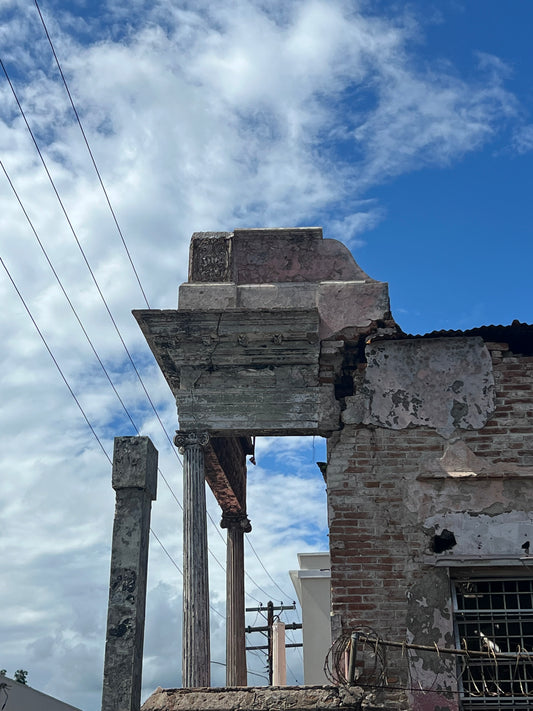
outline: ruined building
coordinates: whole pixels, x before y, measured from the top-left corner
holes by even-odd
[[[328,661],[332,682],[361,688],[346,704],[355,709],[370,695],[386,708],[428,710],[533,708],[533,494],[531,484],[533,473],[533,326],[518,324],[414,336],[404,334],[390,315],[387,285],[366,275],[341,243],[323,237],[318,227],[194,234],[191,243],[189,281],[180,287],[178,310],[134,312],[176,399],[180,426],[176,442],[185,452],[185,550],[184,687],[209,686],[208,593],[203,478],[207,478],[221,506],[228,533],[228,685],[243,685],[243,596],[242,541],[247,529],[245,456],[250,452],[251,437],[262,435],[321,435],[328,439],[328,460],[323,472],[327,481],[331,564],[332,636],[337,641]],[[156,693],[147,704],[149,709],[177,708],[179,691]],[[352,648],[352,668],[344,666]]]

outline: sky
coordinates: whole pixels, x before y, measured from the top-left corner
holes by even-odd
[[[28,670],[29,685],[88,711],[100,706],[114,493],[110,483],[113,436],[149,435],[159,451],[159,492],[153,508],[150,552],[143,687],[143,699],[156,687],[180,685],[181,565],[181,465],[169,440],[177,426],[175,404],[130,311],[137,308],[176,308],[178,285],[187,279],[188,240],[194,231],[248,227],[323,226],[325,237],[343,240],[367,274],[389,284],[393,316],[406,333],[533,321],[530,296],[532,171],[533,165],[532,4],[524,0],[417,0],[410,2],[335,0],[131,0],[42,0],[39,6],[121,232],[114,220],[59,73],[34,0],[2,0],[0,10],[0,152],[0,284],[1,491],[0,668]],[[326,493],[316,462],[325,459],[323,440],[259,439],[256,465],[248,473],[248,513],[254,527],[246,547],[247,607],[295,599],[287,570],[297,567],[297,552],[327,549]],[[216,503],[208,493],[212,622],[212,683],[224,684],[224,542]],[[249,657],[250,683],[264,684],[265,662],[260,653]],[[289,683],[303,682],[299,650],[289,657]],[[285,621],[299,621],[299,610],[285,613]],[[251,612],[246,624],[257,625],[261,616]]]

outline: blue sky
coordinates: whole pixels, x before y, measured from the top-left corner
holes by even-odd
[[[273,226],[320,225],[326,237],[343,240],[368,275],[389,283],[392,311],[403,330],[413,333],[531,320],[531,197],[533,157],[532,4],[525,0],[502,3],[483,0],[398,3],[331,0],[134,1],[43,0],[40,5],[104,182],[152,308],[175,308],[178,285],[187,279],[188,242],[193,231]],[[0,509],[4,575],[0,583],[2,667],[29,669],[29,684],[89,711],[99,708],[113,504],[109,464],[64,385],[5,273],[0,269],[2,359],[0,384],[4,405],[0,414],[2,486]],[[152,526],[177,564],[181,562],[181,470],[166,437],[177,427],[174,403],[130,312],[145,305],[76,124],[33,1],[5,0],[0,9],[0,53],[88,260],[163,423],[163,431],[129,363],[55,197],[5,78],[0,75],[0,158],[88,334],[141,433],[151,436],[160,452],[160,467],[173,492],[161,481]],[[250,538],[268,572],[247,552],[249,604],[278,598],[290,584],[287,573],[300,551],[326,545],[325,493],[321,475],[313,463],[320,445],[289,440],[262,442],[257,467],[250,472],[249,511],[254,528]],[[113,436],[131,434],[131,426],[71,312],[4,174],[0,172],[1,223],[0,254],[109,455]],[[179,684],[181,579],[164,551],[151,542],[144,695],[157,686]],[[222,683],[224,654],[224,574],[214,557],[211,561],[214,683]],[[216,506],[210,498],[209,543],[217,560],[225,560]],[[261,660],[254,659],[250,667],[261,674]],[[297,653],[290,665],[301,675]]]
[[[533,105],[533,87],[531,82],[532,52],[529,38],[532,16],[532,6],[523,2],[508,2],[503,13],[501,2],[466,2],[416,3],[424,21],[424,38],[417,55],[421,65],[436,61],[448,63],[455,75],[478,82],[484,73],[477,68],[481,57],[491,72],[487,54],[493,66],[500,71],[502,87],[513,96],[510,106],[514,115],[505,116],[491,132],[485,145],[443,165],[431,166],[402,175],[375,188],[372,193],[386,211],[386,217],[365,239],[366,245],[354,253],[371,275],[389,282],[393,314],[406,332],[421,333],[437,329],[465,329],[484,324],[509,323],[514,319],[531,322],[531,296],[529,270],[532,231],[531,210],[532,167],[531,142],[533,136],[530,122]]]

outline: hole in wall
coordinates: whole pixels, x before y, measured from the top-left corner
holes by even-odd
[[[443,533],[434,535],[432,541],[432,551],[438,554],[444,552],[453,548],[457,543],[454,533],[444,528],[442,532]]]

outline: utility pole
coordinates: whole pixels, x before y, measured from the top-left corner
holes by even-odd
[[[268,659],[269,681],[269,685],[272,685],[273,677],[273,651],[272,644],[274,616],[274,606],[272,601],[267,602],[267,614],[268,636]]]
[[[295,603],[289,606],[274,606],[273,602],[269,601],[266,606],[267,616],[267,625],[254,627],[250,626],[246,627],[246,633],[258,632],[267,633],[268,645],[250,646],[246,647],[247,650],[267,650],[267,658],[269,685],[271,686],[273,682],[273,627],[276,616],[273,613],[296,609]],[[285,628],[294,630],[303,628],[301,623],[291,623],[285,625]],[[250,608],[246,608],[246,612],[259,612],[264,613],[265,607],[261,605],[258,607]],[[285,644],[286,648],[303,647],[302,643],[293,643],[291,644]]]

